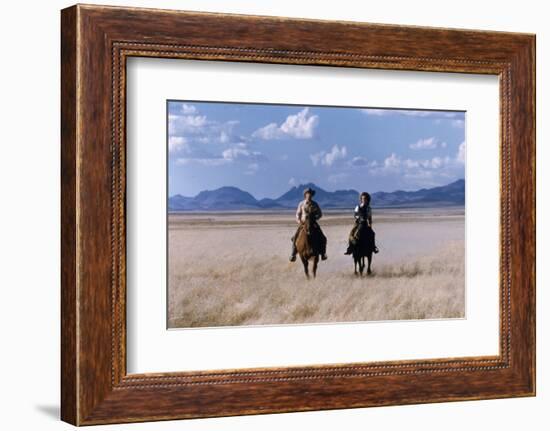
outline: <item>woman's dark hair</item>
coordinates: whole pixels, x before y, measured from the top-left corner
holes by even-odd
[[[366,192],[362,192],[360,195],[360,198],[364,196],[366,199],[368,204],[369,203],[370,203],[371,198],[370,194]]]

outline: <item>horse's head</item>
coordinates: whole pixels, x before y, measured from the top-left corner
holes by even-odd
[[[315,221],[315,219],[311,211],[307,208],[306,207],[305,214],[305,219],[304,224],[306,232],[308,236],[313,232],[313,228]]]

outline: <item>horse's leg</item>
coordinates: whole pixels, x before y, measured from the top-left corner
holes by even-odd
[[[357,277],[358,273],[357,268],[358,264],[358,260],[356,256],[353,256],[354,262],[354,273]]]
[[[315,255],[313,265],[313,276],[315,279],[317,270],[319,259],[319,255]]]
[[[362,278],[363,274],[365,266],[364,260],[364,256],[361,256],[360,259],[360,264],[359,262],[360,268],[360,274]]]
[[[367,255],[368,263],[367,274],[370,275],[372,274],[371,266],[372,258],[372,252],[369,252]]]
[[[308,258],[307,260],[304,256],[300,255],[301,260],[303,264],[305,274],[308,279],[309,279],[308,262]]]

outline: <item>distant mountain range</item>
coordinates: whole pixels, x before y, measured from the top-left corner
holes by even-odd
[[[169,198],[168,205],[169,211],[214,211],[259,210],[294,209],[303,198],[303,190],[309,186],[316,191],[314,199],[319,203],[322,208],[349,208],[355,206],[358,200],[359,192],[352,189],[329,192],[312,183],[308,183],[293,187],[276,199],[265,198],[258,200],[249,193],[236,187],[227,186],[212,190],[205,190],[193,197],[188,197],[177,194]],[[428,207],[463,206],[465,202],[465,181],[461,179],[444,186],[412,191],[377,192],[371,194],[371,203],[373,207]]]

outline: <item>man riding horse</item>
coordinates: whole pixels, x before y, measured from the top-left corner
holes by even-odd
[[[354,208],[355,225],[350,232],[348,240],[348,247],[345,254],[349,255],[353,253],[353,248],[358,242],[365,228],[371,229],[372,233],[372,249],[376,254],[379,251],[375,244],[375,235],[373,230],[372,232],[372,211],[370,205],[371,196],[366,192],[362,192],[360,195],[360,203]]]
[[[296,213],[296,219],[299,225],[295,233],[292,237],[292,251],[289,260],[293,263],[296,259],[297,250],[296,243],[296,239],[301,229],[303,228],[308,216],[313,218],[314,222],[314,227],[320,241],[321,255],[322,260],[327,260],[326,249],[327,239],[321,229],[317,222],[322,216],[322,212],[320,206],[312,199],[316,191],[308,187],[303,191],[304,199],[298,205]]]

